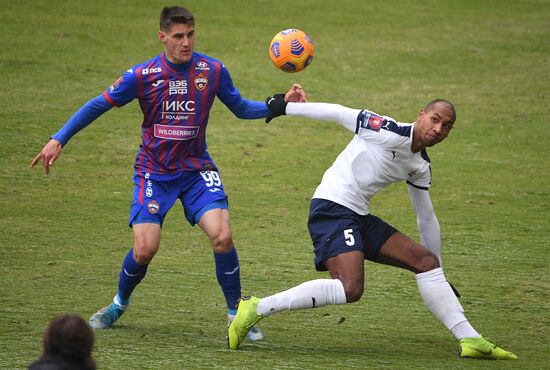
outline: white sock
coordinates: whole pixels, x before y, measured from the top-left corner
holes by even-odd
[[[480,338],[481,336],[471,325],[468,321],[463,321],[452,328],[451,331],[455,336],[459,340],[463,338]]]
[[[263,316],[267,316],[273,313],[280,312],[286,310],[295,310],[320,307],[326,305],[347,303],[343,285],[339,279],[318,279],[305,282],[299,285],[287,290],[265,298],[260,299],[257,309],[257,313]]]
[[[129,305],[129,299],[127,304],[122,304],[122,301],[117,293],[114,298],[113,301],[114,303],[120,307],[123,311],[127,310],[127,309]]]
[[[469,323],[464,314],[464,311],[452,289],[446,280],[441,267],[436,269],[416,275],[417,284],[421,295],[430,312],[436,316],[458,339],[465,337],[481,337]]]

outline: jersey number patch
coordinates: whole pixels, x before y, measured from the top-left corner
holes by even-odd
[[[218,172],[212,171],[202,171],[200,173],[204,180],[207,187],[213,187],[211,186],[219,187],[221,184],[221,180],[219,176]]]
[[[344,229],[344,234],[346,245],[351,246],[355,245],[355,239],[353,235],[353,229],[346,229],[345,231]]]

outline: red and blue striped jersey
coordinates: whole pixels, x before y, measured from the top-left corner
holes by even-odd
[[[137,98],[144,116],[142,127],[142,143],[138,152],[134,168],[141,173],[149,173],[154,177],[165,179],[173,178],[186,171],[218,170],[208,152],[205,136],[211,107],[216,96],[238,117],[250,119],[266,117],[268,110],[265,103],[243,99],[234,85],[227,69],[220,61],[194,51],[191,61],[183,64],[174,64],[168,61],[164,52],[157,56],[128,70],[103,93],[103,97],[113,106],[122,106]]]

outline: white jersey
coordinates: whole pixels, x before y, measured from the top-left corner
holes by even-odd
[[[358,214],[365,215],[369,213],[369,201],[381,189],[393,183],[405,181],[415,187],[427,190],[431,184],[430,162],[425,150],[414,154],[411,150],[412,138],[414,124],[396,122],[393,118],[379,115],[370,111],[347,108],[340,105],[323,103],[288,103],[286,111],[287,115],[298,115],[316,119],[335,120],[356,134],[352,140],[336,159],[330,168],[326,171],[320,184],[317,188],[313,197],[329,200],[349,208]]]

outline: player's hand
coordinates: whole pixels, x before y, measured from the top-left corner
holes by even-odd
[[[287,103],[285,100],[285,94],[276,94],[266,99],[266,103],[268,107],[269,112],[265,120],[266,123],[268,123],[274,118],[286,114],[286,107]]]
[[[301,85],[297,84],[293,84],[293,85],[289,91],[285,94],[284,100],[287,102],[307,102],[307,98],[306,94]]]
[[[38,155],[34,159],[31,164],[32,169],[38,162],[42,160],[44,169],[46,175],[49,174],[49,167],[54,165],[55,161],[57,160],[61,153],[62,147],[61,143],[57,140],[51,139],[44,147]]]

